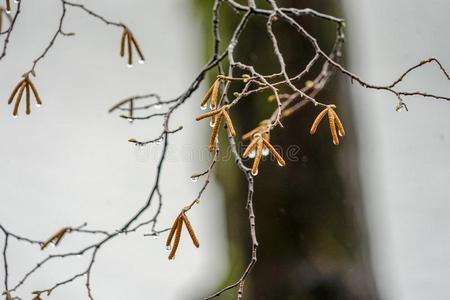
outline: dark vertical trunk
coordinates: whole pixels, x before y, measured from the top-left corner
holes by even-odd
[[[344,139],[342,147],[333,146],[327,124],[320,125],[317,136],[310,136],[309,131],[312,121],[320,110],[309,104],[294,115],[283,122],[285,128],[278,128],[271,134],[271,141],[283,149],[283,154],[287,161],[287,167],[281,168],[272,160],[263,162],[255,181],[255,206],[257,233],[260,244],[257,263],[247,282],[245,293],[248,299],[300,299],[317,300],[378,299],[368,257],[367,236],[361,194],[358,188],[357,161],[354,137],[351,133],[354,126],[347,94],[337,75],[318,97],[326,103],[335,103],[350,134]],[[249,228],[245,206],[247,188],[245,180],[231,162],[220,164],[218,175],[224,187],[226,198],[231,266],[226,283],[236,280],[240,275],[250,256]],[[255,66],[260,73],[267,74],[278,71],[273,54],[273,49],[265,29],[265,20],[262,16],[249,21],[236,52],[238,60]],[[291,74],[297,74],[313,55],[313,48],[300,34],[281,21],[277,21],[274,28]],[[249,97],[231,112],[240,135],[252,129],[262,120],[268,118],[275,106],[267,102],[268,92]],[[301,24],[320,41],[322,47],[330,50],[335,37],[335,26],[309,17],[301,17]],[[280,7],[310,7],[330,14],[341,15],[337,1],[279,0]],[[238,19],[234,12],[225,7],[222,17],[223,41],[227,41]],[[201,7],[204,12],[205,28],[209,29],[211,1],[196,0],[197,7]],[[299,147],[300,151],[294,154],[295,150],[288,154],[287,150]],[[310,72],[312,78],[317,76],[318,68]],[[211,33],[205,32],[209,46]],[[235,298],[227,294],[220,299]],[[257,5],[266,5],[261,0]]]

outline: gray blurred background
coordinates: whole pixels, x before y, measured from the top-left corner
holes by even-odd
[[[186,88],[205,61],[203,32],[208,29],[209,22],[201,22],[199,6],[183,0],[137,1],[130,4],[114,0],[83,1],[89,7],[110,19],[122,21],[132,29],[147,58],[147,63],[128,69],[125,61],[119,57],[120,30],[109,27],[75,9],[70,9],[64,30],[77,32],[75,37],[61,38],[37,68],[36,84],[43,99],[43,107],[33,108],[32,115],[13,119],[6,100],[22,73],[30,68],[30,62],[41,53],[56,28],[60,13],[60,3],[53,0],[23,1],[23,13],[12,38],[7,56],[0,64],[0,129],[3,145],[0,149],[0,222],[11,231],[43,240],[62,227],[87,222],[91,228],[112,230],[121,225],[144,203],[154,177],[156,161],[161,146],[155,145],[142,149],[129,145],[127,138],[154,138],[161,130],[160,120],[130,123],[107,113],[107,109],[117,101],[134,94],[157,92],[165,98],[176,96]],[[380,299],[397,300],[448,299],[446,285],[450,272],[449,195],[450,162],[447,156],[450,149],[450,103],[417,98],[407,100],[409,112],[395,113],[396,102],[391,95],[367,90],[343,80],[339,88],[344,108],[348,107],[349,135],[339,155],[348,157],[337,163],[344,187],[356,185],[361,192],[345,194],[361,205],[362,214],[357,215],[368,228],[361,231],[370,248],[360,251],[371,257],[369,271],[374,270],[375,282]],[[156,240],[142,237],[142,231],[113,241],[100,251],[93,273],[93,292],[97,299],[199,299],[226,282],[239,264],[246,263],[247,251],[235,256],[234,243],[230,248],[230,214],[243,220],[243,240],[247,240],[245,213],[226,207],[222,187],[214,179],[201,204],[193,209],[190,218],[200,238],[201,247],[197,250],[185,239],[174,262],[169,262],[162,238]],[[390,82],[408,67],[429,56],[439,57],[444,66],[450,67],[447,13],[450,9],[449,1],[391,1],[347,0],[332,2],[347,18],[347,66],[367,81],[378,83]],[[201,183],[191,183],[189,176],[204,169],[209,163],[204,157],[191,153],[202,153],[209,129],[208,125],[192,122],[198,112],[197,101],[205,91],[207,83],[203,86],[177,114],[173,125],[183,125],[185,129],[171,138],[172,145],[163,175],[162,187],[164,205],[159,224],[160,228],[169,226],[179,209],[195,197]],[[21,292],[45,288],[85,267],[86,259],[79,258],[52,264],[35,275]],[[432,65],[408,77],[403,86],[412,90],[421,89],[443,94],[450,94],[450,85]],[[11,242],[10,255],[11,282],[14,283],[44,255],[26,244]],[[53,293],[52,299],[85,299],[84,281],[77,281]],[[50,250],[55,253],[88,243],[92,240],[75,235],[65,239],[60,247]],[[250,290],[263,289],[258,283],[271,280],[261,268],[261,280],[256,278]],[[325,11],[330,10],[328,1],[302,1],[303,6],[321,5]],[[263,296],[254,291],[249,299],[288,299],[284,296]],[[291,299],[342,299],[336,297],[296,297],[293,291]],[[327,201],[317,202],[318,209],[327,210]],[[210,9],[211,1],[200,1],[203,9]],[[313,243],[306,234],[301,243]],[[259,206],[262,210],[270,205],[260,201]],[[222,299],[233,299],[235,294],[227,294]],[[355,166],[349,176],[349,165]],[[273,257],[282,256],[271,251]]]

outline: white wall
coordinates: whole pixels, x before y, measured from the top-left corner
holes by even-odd
[[[75,226],[87,221],[91,228],[114,230],[125,223],[145,202],[153,181],[161,145],[139,150],[126,141],[131,137],[143,139],[156,137],[161,131],[160,120],[130,124],[114,115],[107,115],[107,109],[117,101],[134,94],[157,92],[166,98],[177,96],[187,87],[203,64],[201,52],[200,26],[191,13],[188,1],[136,1],[132,4],[125,1],[109,0],[85,1],[89,7],[111,19],[125,22],[133,31],[149,62],[128,70],[125,60],[119,57],[120,29],[107,26],[76,9],[69,9],[64,31],[77,33],[75,37],[61,38],[37,68],[36,84],[43,99],[43,106],[27,117],[22,111],[18,120],[11,117],[12,108],[6,104],[10,91],[31,65],[31,61],[42,52],[57,26],[60,13],[60,2],[55,0],[23,1],[23,13],[11,40],[7,58],[0,62],[0,134],[2,142],[0,149],[0,222],[10,230],[39,239],[45,239],[65,225]],[[174,299],[203,296],[219,284],[226,273],[227,260],[222,197],[217,186],[213,182],[201,203],[189,213],[201,243],[200,249],[195,249],[188,239],[183,240],[175,261],[168,262],[163,238],[156,240],[143,237],[144,231],[112,241],[101,249],[93,271],[93,292],[97,299]],[[207,135],[207,124],[198,124],[192,120],[199,111],[196,100],[205,91],[199,91],[186,106],[177,113],[172,126],[184,125],[185,129],[173,136],[170,143],[175,144],[170,153],[163,173],[162,188],[164,203],[159,229],[170,226],[178,211],[196,196],[202,182],[192,183],[189,176],[206,168],[208,161],[199,159],[185,159],[185,151],[204,149],[198,145]],[[30,290],[46,288],[85,268],[87,261],[79,260],[52,264],[31,278],[19,295],[27,300]],[[11,286],[43,256],[38,249],[12,241],[9,253]],[[83,279],[54,292],[52,299],[87,299]],[[74,235],[65,238],[61,246],[49,251],[54,253],[79,247],[89,241]]]
[[[399,300],[448,299],[448,279],[450,275],[450,186],[448,182],[450,178],[450,103],[420,98],[406,99],[410,112],[395,113],[396,99],[387,93],[370,91],[353,84],[353,101],[357,118],[357,131],[359,140],[361,173],[365,198],[370,219],[371,238],[374,254],[374,262],[379,286],[385,299]],[[446,0],[423,1],[415,0],[345,0],[344,4],[347,16],[348,40],[347,46],[350,68],[368,81],[376,83],[387,83],[398,77],[407,68],[430,56],[438,57],[446,67],[450,68],[450,46],[448,13],[450,9],[450,2]],[[443,77],[436,66],[428,66],[409,76],[401,86],[410,90],[424,90],[450,96],[450,82]]]

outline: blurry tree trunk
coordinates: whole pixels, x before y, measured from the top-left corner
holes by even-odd
[[[300,299],[317,300],[378,299],[370,264],[367,234],[361,195],[358,185],[356,146],[352,133],[353,123],[346,90],[339,82],[339,73],[318,97],[325,102],[336,104],[350,133],[339,147],[333,146],[327,125],[321,124],[317,136],[310,136],[309,129],[319,109],[309,104],[296,114],[284,121],[285,128],[278,128],[271,134],[271,141],[285,150],[296,144],[301,150],[295,155],[299,161],[287,160],[287,167],[281,168],[272,160],[263,162],[255,182],[255,206],[257,233],[260,245],[258,249],[258,261],[250,276],[245,291],[246,299]],[[232,162],[221,162],[218,174],[225,191],[230,249],[230,271],[224,283],[234,282],[240,276],[250,257],[249,225],[245,206],[247,187],[245,179]],[[263,75],[279,71],[274,59],[272,46],[265,30],[266,18],[260,17],[250,21],[240,40],[240,46],[236,49],[238,60],[255,66]],[[274,26],[290,74],[297,74],[313,55],[313,47],[297,32],[281,22]],[[268,93],[262,93],[244,100],[231,113],[240,135],[252,129],[262,120],[269,117],[276,105],[267,102]],[[314,35],[326,49],[331,49],[335,35],[335,25],[304,16],[300,23]],[[281,7],[310,7],[330,14],[341,15],[337,1],[278,0]],[[204,23],[206,45],[210,56],[211,34],[211,1],[196,0],[196,8],[201,9],[201,18]],[[221,20],[223,42],[225,46],[238,21],[238,17],[225,4]],[[235,299],[233,292],[223,295],[221,299]],[[308,79],[315,77],[319,69],[315,68]],[[257,1],[257,5],[266,6],[266,1]]]

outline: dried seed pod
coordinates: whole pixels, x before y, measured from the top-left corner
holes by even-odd
[[[195,247],[199,248],[200,245],[198,240],[192,227],[187,217],[183,212],[181,216],[187,229],[190,236]]]

